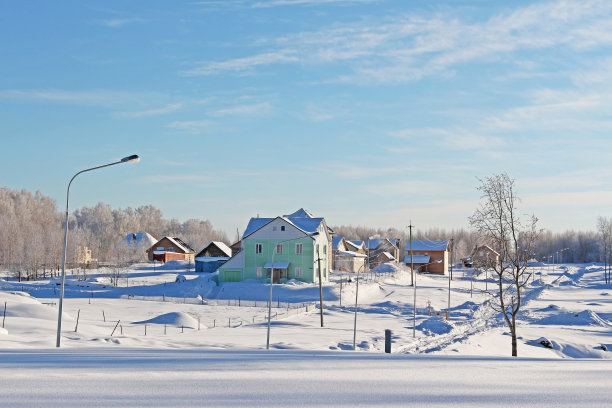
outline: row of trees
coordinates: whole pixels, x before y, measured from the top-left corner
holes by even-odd
[[[55,200],[38,192],[33,194],[26,190],[12,190],[5,187],[0,189],[0,270],[7,270],[20,279],[26,277],[35,279],[56,270],[60,267],[63,245],[64,219],[63,214],[59,212]],[[67,251],[67,261],[72,263],[79,249],[86,246],[92,251],[92,257],[105,262],[113,262],[126,260],[125,251],[115,249],[115,245],[129,233],[146,231],[157,239],[164,235],[180,237],[196,250],[211,240],[228,242],[226,234],[213,228],[212,224],[209,220],[190,219],[182,223],[175,219],[167,220],[159,209],[151,205],[141,206],[137,208],[115,209],[103,202],[91,207],[85,207],[74,211],[69,220],[69,235]],[[147,256],[142,248],[129,254],[129,260],[142,260]]]

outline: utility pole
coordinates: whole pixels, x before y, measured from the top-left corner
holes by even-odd
[[[451,302],[451,282],[452,276],[453,258],[454,250],[453,252],[454,246],[454,238],[451,238],[451,245],[450,247],[451,251],[451,255],[450,270],[448,284],[448,294],[447,315],[447,320],[449,319]]]
[[[324,327],[323,310],[323,306],[322,285],[321,264],[321,259],[319,250],[319,246],[317,243],[317,251],[318,273],[319,286],[320,296],[320,315],[321,327]]]
[[[411,266],[413,291],[413,337],[416,337],[416,275],[414,269],[413,259],[412,236],[412,230],[413,226],[410,220],[410,223],[408,227],[409,229],[410,246]]]

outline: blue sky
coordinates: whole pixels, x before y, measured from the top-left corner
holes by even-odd
[[[115,207],[154,204],[170,219],[207,218],[234,237],[236,227],[243,231],[250,216],[274,216],[304,207],[332,225],[346,224],[404,228],[410,219],[419,228],[464,228],[479,200],[477,178],[506,171],[516,181],[523,212],[537,214],[542,227],[557,231],[594,228],[597,215],[611,216],[612,200],[612,2],[605,0],[544,1],[282,0],[263,1],[231,0],[226,1],[125,1],[2,2],[0,19],[0,186],[38,190],[53,197],[63,206],[67,182],[76,171],[136,153],[142,156],[141,164],[117,166],[80,176],[71,191],[71,209],[103,201]]]

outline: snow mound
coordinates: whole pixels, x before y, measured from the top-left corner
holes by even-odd
[[[401,272],[402,270],[401,268],[394,263],[390,262],[388,263],[384,263],[380,265],[373,269],[372,268],[372,272],[381,273],[390,273]]]
[[[541,319],[537,322],[538,324],[549,325],[568,325],[591,326],[595,326],[612,327],[612,324],[599,316],[598,314],[590,310],[585,310],[578,313],[567,312],[549,316]]]
[[[192,328],[197,327],[198,321],[190,315],[186,313],[180,312],[170,312],[155,317],[148,320],[133,323],[138,324],[143,324],[147,323],[156,324],[162,324],[187,327]]]
[[[453,329],[453,325],[447,321],[443,318],[438,316],[434,316],[425,320],[418,325],[417,329],[422,331],[427,334],[431,335],[440,334],[444,334],[449,332]]]
[[[21,292],[0,292],[0,301],[7,301],[6,314],[6,319],[8,322],[10,318],[27,318],[47,320],[57,320],[57,309],[52,305],[47,305],[43,304],[27,293]],[[72,319],[72,317],[63,312],[63,318]],[[0,313],[4,314],[4,304],[0,310]]]

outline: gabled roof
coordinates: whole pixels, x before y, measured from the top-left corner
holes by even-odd
[[[338,248],[339,244],[345,239],[342,237],[332,237],[332,249],[334,250],[338,250]]]
[[[367,239],[364,241],[367,248],[371,250],[371,249],[375,249],[379,247],[382,243],[386,241],[387,242],[396,248],[398,248],[398,244],[399,240],[395,239],[392,239],[386,238],[384,239]]]
[[[284,217],[291,218],[315,218],[311,213],[306,210],[302,208],[300,208],[300,209],[291,214],[288,215],[284,215]]]
[[[364,241],[354,240],[350,241],[347,241],[347,244],[351,245],[356,248],[358,249],[362,247],[366,248],[365,247],[365,245]]]
[[[485,248],[487,249],[498,256],[499,256],[499,253],[487,245],[481,245],[475,247],[471,255],[469,256],[474,256],[478,250],[482,249],[480,248]]]
[[[251,218],[242,237],[244,239],[255,232],[264,227],[264,226],[277,219],[281,219],[292,225],[306,234],[311,235],[317,232],[319,227],[324,220],[323,218],[319,218],[300,216],[295,217],[291,216],[281,216],[283,217],[267,218]]]
[[[220,251],[227,255],[227,257],[231,257],[232,253],[231,248],[229,247],[224,243],[220,241],[211,241],[204,247],[198,252],[196,256],[202,256],[199,254],[202,254],[212,246],[213,246],[217,247]]]
[[[428,255],[413,255],[412,258],[412,263],[415,264],[425,264],[430,262],[431,257]],[[409,264],[411,263],[411,259],[410,255],[409,255],[404,258],[404,263]]]
[[[429,241],[431,240],[412,240],[412,251],[444,251],[448,250],[448,245],[449,241],[445,240]],[[410,241],[408,241],[406,245],[406,250],[410,251]]]
[[[378,255],[376,259],[383,257],[387,259],[390,259],[395,260],[395,257],[393,255],[386,251],[384,251]]]
[[[128,233],[120,242],[115,245],[115,248],[149,248],[155,244],[158,240],[146,232]]]
[[[171,241],[178,245],[179,248],[186,252],[195,252],[195,250],[186,243],[186,242],[179,238],[175,237],[165,237],[167,238]]]

